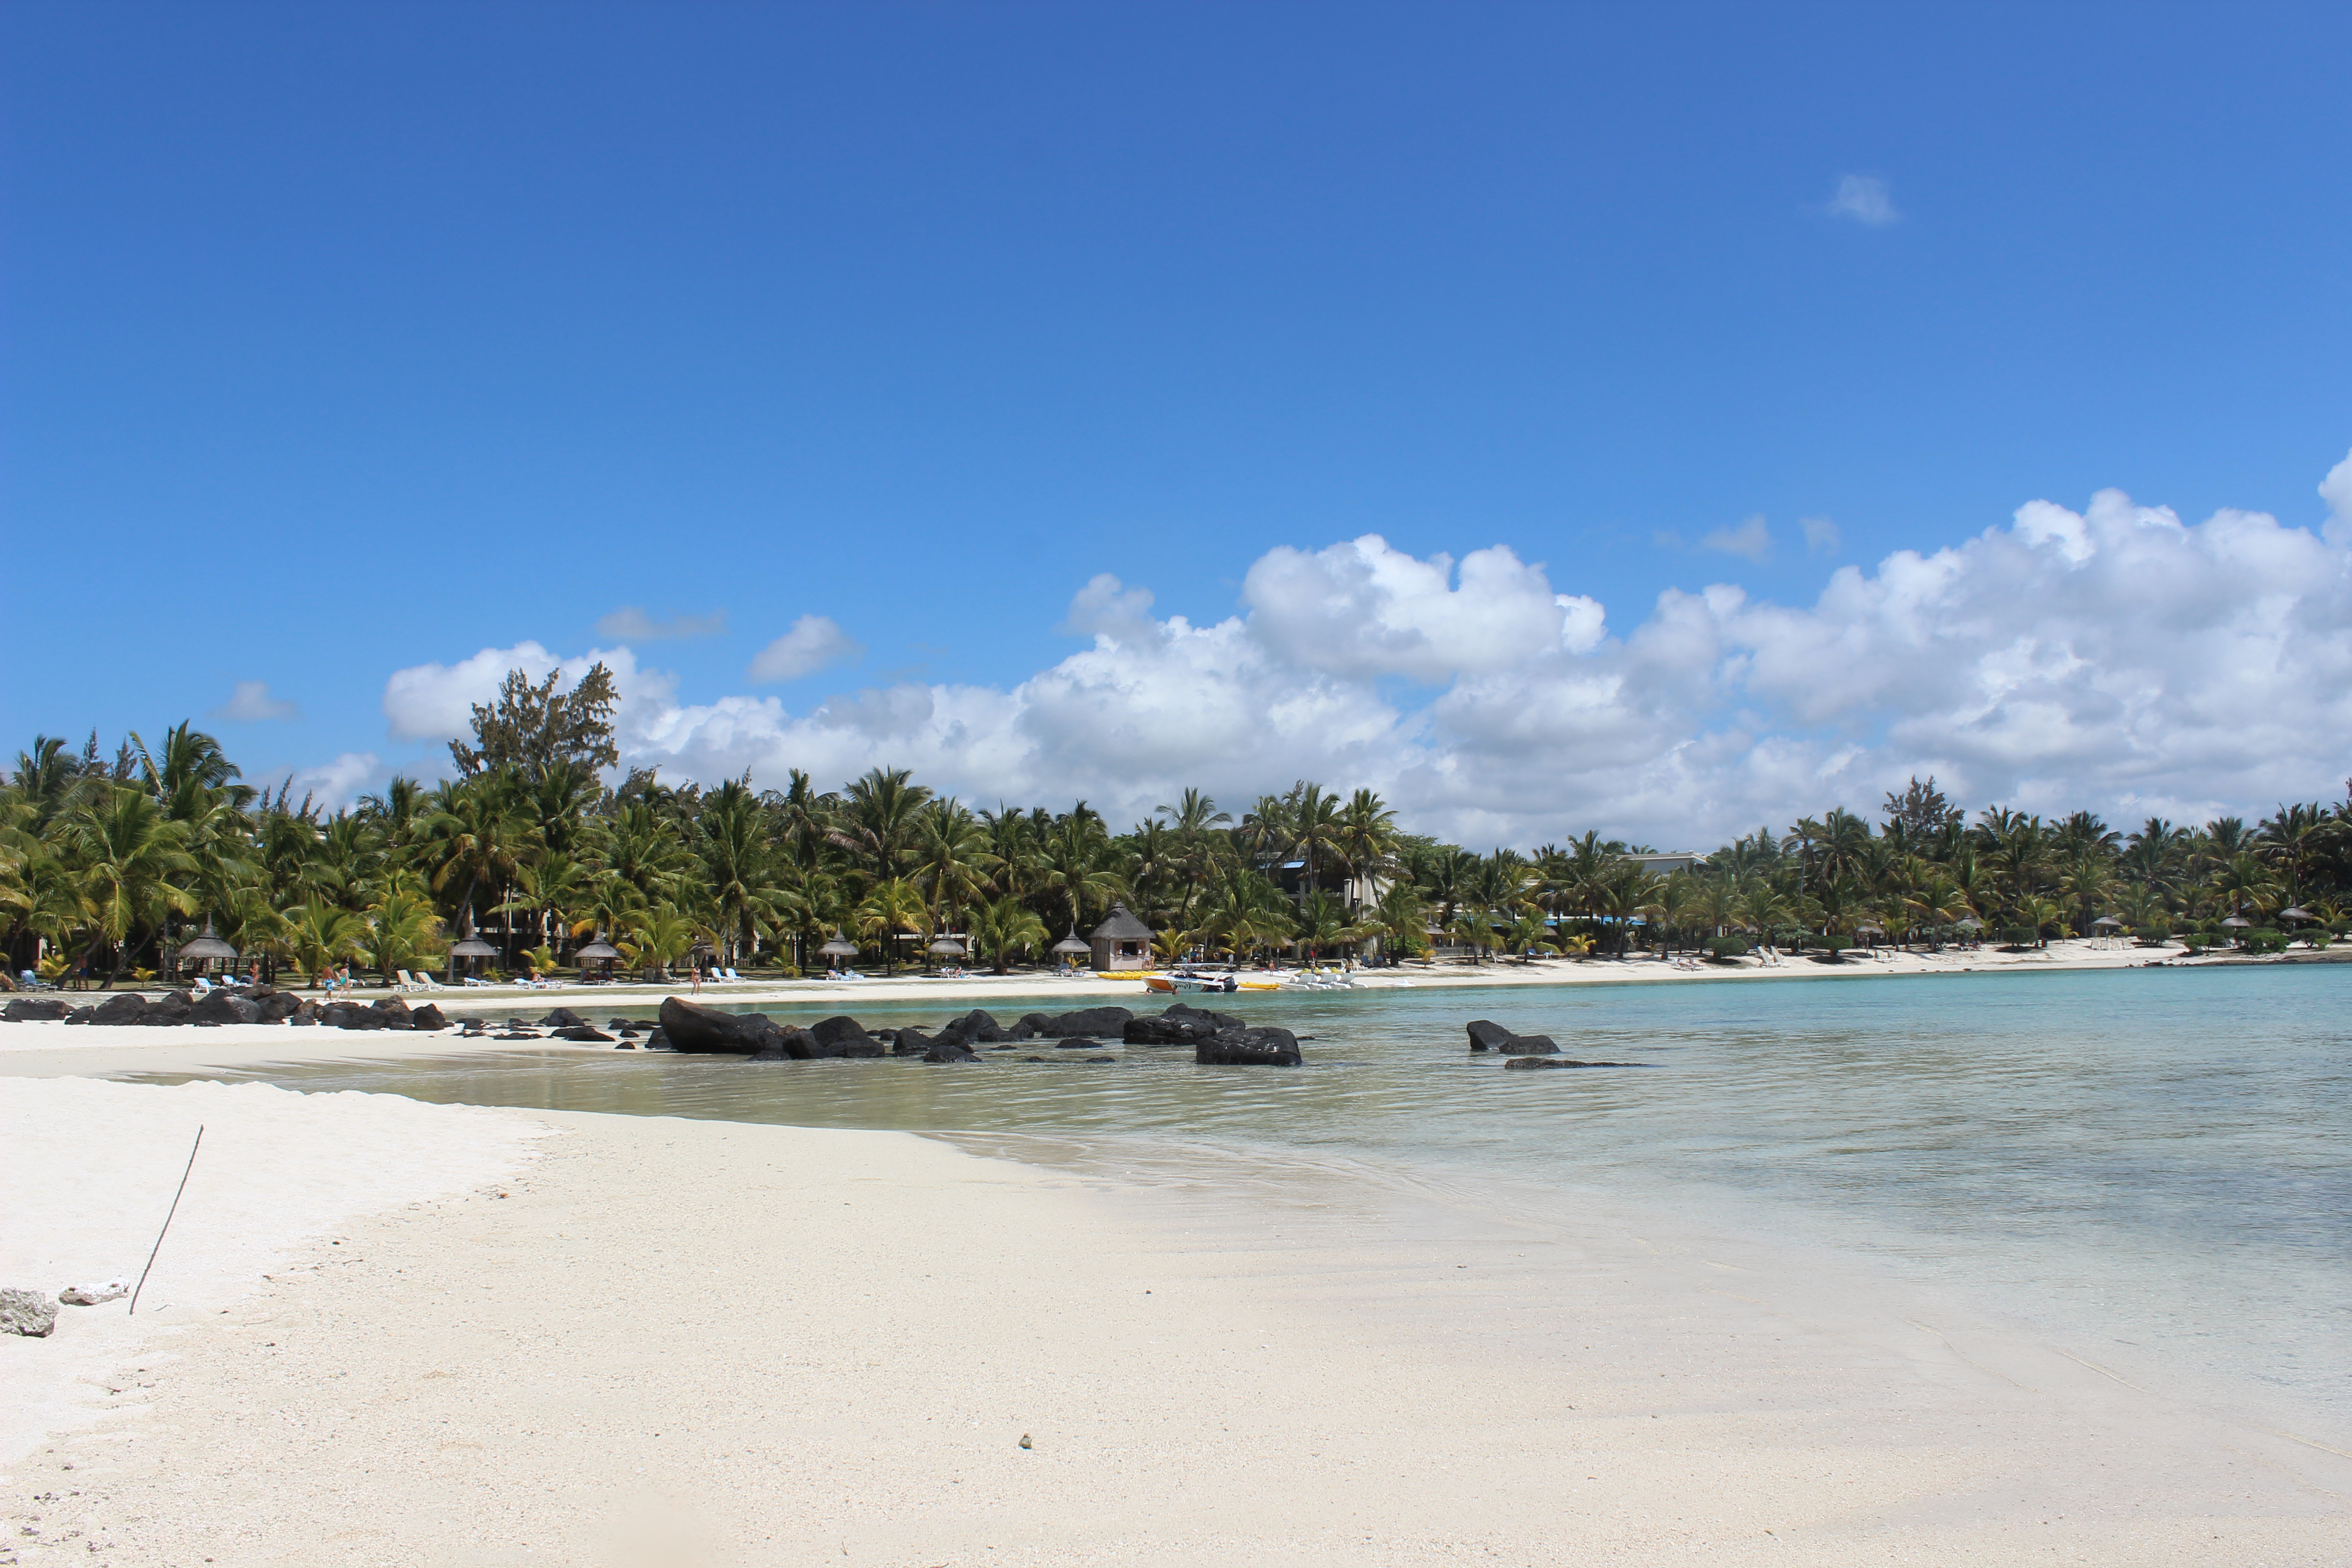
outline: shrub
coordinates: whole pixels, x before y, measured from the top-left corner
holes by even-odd
[[[2168,923],[2158,922],[2152,925],[2131,929],[2130,935],[2142,945],[2152,946],[2161,946],[2168,940],[2169,927]]]
[[[1704,945],[1709,956],[1717,959],[1729,959],[1743,956],[1749,952],[1750,947],[1746,938],[1737,935],[1721,935],[1707,939]]]
[[[2002,929],[1998,934],[2000,942],[2007,945],[2020,947],[2035,946],[2040,939],[2038,928],[2028,926],[2014,926]]]
[[[1833,954],[1840,953],[1854,945],[1853,940],[1845,935],[1835,933],[1828,933],[1819,939],[1818,945]]]

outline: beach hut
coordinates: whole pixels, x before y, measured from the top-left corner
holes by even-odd
[[[1150,928],[1131,913],[1123,902],[1115,903],[1108,919],[1092,932],[1089,944],[1095,971],[1107,972],[1143,968],[1149,964],[1153,933]]]

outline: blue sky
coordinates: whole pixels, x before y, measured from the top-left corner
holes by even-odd
[[[626,642],[673,708],[771,698],[771,730],[848,692],[1012,691],[1092,644],[1069,618],[1072,595],[1106,573],[1197,627],[1249,612],[1244,578],[1277,545],[1311,554],[1373,532],[1403,557],[1505,547],[1629,637],[1664,593],[1735,583],[1754,601],[1809,607],[1837,569],[1964,543],[2039,498],[2081,512],[2110,485],[2195,523],[2225,506],[2319,530],[2318,483],[2352,445],[2352,251],[2339,79],[2352,18],[2342,6],[1976,8],[1933,17],[1888,7],[90,6],[19,4],[2,13],[5,315],[0,463],[19,674],[2,696],[10,740],[207,720],[254,769],[408,766],[438,745],[386,731],[393,673],[531,643],[566,658]],[[1690,707],[1692,731],[1867,746],[1876,773],[1957,752],[1885,749],[1913,704],[1796,715],[1788,699],[1720,689]],[[2318,789],[2336,764],[2316,752],[2264,777],[2172,771],[2161,786],[2021,761],[1969,781],[2021,798],[2052,781],[2185,805]],[[1356,668],[1409,731],[1440,725],[1466,665]],[[793,679],[755,681],[754,661],[805,616],[863,651]],[[654,641],[611,615],[725,616],[719,634]],[[790,746],[677,750],[673,766],[777,766]],[[1507,832],[1492,805],[1430,795],[1428,810]],[[1061,777],[971,763],[971,788]],[[1777,799],[1717,790],[1695,819]]]

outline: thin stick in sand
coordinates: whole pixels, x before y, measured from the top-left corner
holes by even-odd
[[[160,1250],[163,1240],[176,1212],[176,1208],[193,1169],[193,1165],[205,1129],[201,1123],[181,1181],[175,1192],[174,1196],[147,1265],[143,1268],[137,1285],[134,1289],[126,1315],[135,1314],[136,1305],[146,1279]]]

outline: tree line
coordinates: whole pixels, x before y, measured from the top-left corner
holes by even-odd
[[[931,938],[951,932],[994,972],[1051,962],[1055,941],[1086,932],[1121,900],[1154,929],[1162,956],[1379,953],[1622,954],[1636,942],[1738,952],[1749,941],[1840,947],[1859,940],[1939,941],[1981,930],[2017,942],[2092,932],[2103,917],[2145,937],[2266,940],[2280,921],[2340,935],[2352,893],[2352,800],[2287,805],[2252,826],[2236,817],[2117,831],[2085,811],[2055,820],[1993,806],[1969,822],[1928,779],[1886,798],[1876,824],[1842,808],[1743,837],[1697,864],[1658,874],[1640,847],[1600,837],[1482,854],[1405,831],[1379,794],[1300,782],[1235,814],[1190,789],[1120,833],[1090,805],[978,808],[883,768],[827,792],[794,770],[782,789],[666,784],[651,769],[614,775],[613,682],[600,666],[566,692],[516,672],[451,750],[456,776],[431,785],[403,777],[343,810],[249,785],[216,739],[182,722],[152,746],[133,732],[111,754],[38,736],[0,788],[0,925],[17,969],[145,979],[205,925],[255,961],[317,975],[333,964],[436,969],[462,934],[491,942],[500,968],[553,970],[600,932],[632,968],[661,973],[699,953],[727,966],[805,967],[838,935],[887,966],[919,958]]]

